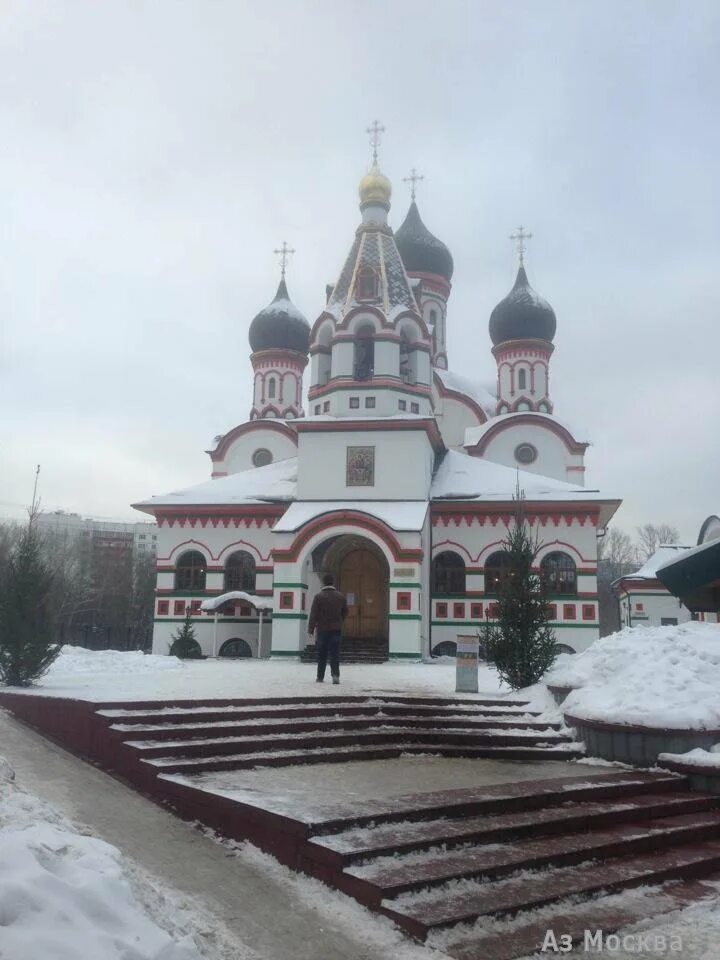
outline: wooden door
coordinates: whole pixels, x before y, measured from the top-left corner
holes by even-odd
[[[348,604],[348,614],[344,624],[343,635],[350,639],[384,638],[386,634],[386,610],[388,586],[383,563],[373,551],[359,548],[346,555],[341,564],[339,582],[339,589],[345,594]]]

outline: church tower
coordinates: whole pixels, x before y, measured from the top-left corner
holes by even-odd
[[[422,314],[387,218],[390,207],[391,183],[378,166],[377,147],[380,128],[375,125],[373,129],[373,165],[359,183],[361,222],[356,231],[354,242],[335,285],[330,289],[326,307],[312,328],[311,357],[310,414],[345,418],[431,415],[431,362],[432,338]]]
[[[448,370],[446,328],[447,308],[454,266],[452,256],[447,246],[430,232],[422,221],[416,201],[416,183],[424,178],[413,169],[405,181],[411,183],[411,204],[404,221],[395,234],[396,243],[412,285],[419,308],[432,339],[432,366],[441,369]]]
[[[310,332],[309,323],[289,298],[285,276],[288,255],[293,252],[284,242],[282,248],[275,252],[281,255],[281,278],[274,300],[255,316],[250,326],[249,340],[252,351],[251,359],[254,375],[253,405],[250,414],[250,420],[273,418],[288,420],[304,416],[302,405],[302,387],[303,373],[307,364]]]
[[[554,349],[552,341],[556,330],[556,316],[551,306],[533,290],[529,283],[524,264],[524,240],[531,237],[520,228],[511,238],[518,240],[519,266],[515,283],[511,291],[492,311],[489,323],[490,336],[493,343],[492,352],[497,364],[497,414],[532,411],[547,414],[553,411],[549,387],[549,361]]]

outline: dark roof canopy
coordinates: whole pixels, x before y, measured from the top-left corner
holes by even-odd
[[[714,539],[680,553],[676,559],[658,568],[657,577],[673,595],[677,597],[693,612],[720,612],[720,539]]]
[[[413,200],[403,223],[395,233],[395,240],[407,273],[434,273],[450,281],[452,277],[454,266],[450,251],[444,243],[431,234],[422,221],[416,202]]]
[[[269,305],[257,314],[250,325],[249,338],[251,349],[255,352],[267,349],[285,349],[307,354],[309,349],[310,331],[309,323],[290,300],[284,276],[280,282],[274,299]]]
[[[494,345],[511,340],[538,339],[552,342],[556,329],[556,316],[551,306],[533,290],[529,283],[524,266],[521,263],[513,289],[493,310],[490,317],[489,328],[491,338]]]

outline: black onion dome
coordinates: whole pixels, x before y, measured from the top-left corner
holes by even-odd
[[[432,273],[442,276],[449,282],[452,277],[454,267],[452,255],[446,245],[430,233],[421,219],[417,205],[413,199],[404,222],[395,233],[395,240],[407,273]]]
[[[274,299],[268,306],[258,313],[251,323],[249,333],[249,342],[253,352],[269,349],[285,349],[307,354],[309,349],[310,333],[310,324],[290,300],[284,278],[282,278]]]
[[[552,342],[556,329],[556,316],[551,306],[533,290],[530,285],[523,264],[519,268],[515,284],[510,292],[492,311],[489,323],[490,336],[494,345],[511,340],[538,339]]]

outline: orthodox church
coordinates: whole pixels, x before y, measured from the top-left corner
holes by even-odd
[[[524,264],[524,231],[518,233],[520,261],[515,283],[489,316],[489,334],[497,379],[492,389],[451,372],[452,321],[449,306],[453,275],[452,253],[424,226],[413,191],[409,212],[396,232],[388,222],[392,184],[378,167],[376,148],[372,167],[359,183],[360,220],[335,283],[327,286],[324,306],[312,326],[292,302],[285,278],[286,247],[283,243],[282,275],[274,298],[250,323],[249,334],[254,390],[249,419],[214,440],[209,453],[211,480],[134,505],[158,521],[158,543],[153,652],[167,654],[171,636],[189,609],[205,655],[299,657],[307,647],[307,611],[325,572],[333,573],[350,606],[342,641],[346,654],[360,659],[417,658],[453,652],[456,638],[495,616],[498,588],[508,568],[503,542],[513,514],[515,489],[524,490],[527,517],[542,544],[536,564],[548,587],[551,620],[562,648],[579,652],[598,637],[597,539],[621,503],[585,485],[586,442],[555,416],[549,382],[557,320],[552,307],[531,288]],[[231,590],[251,596],[227,601],[210,615],[200,605]],[[309,361],[307,400],[302,385]]]

